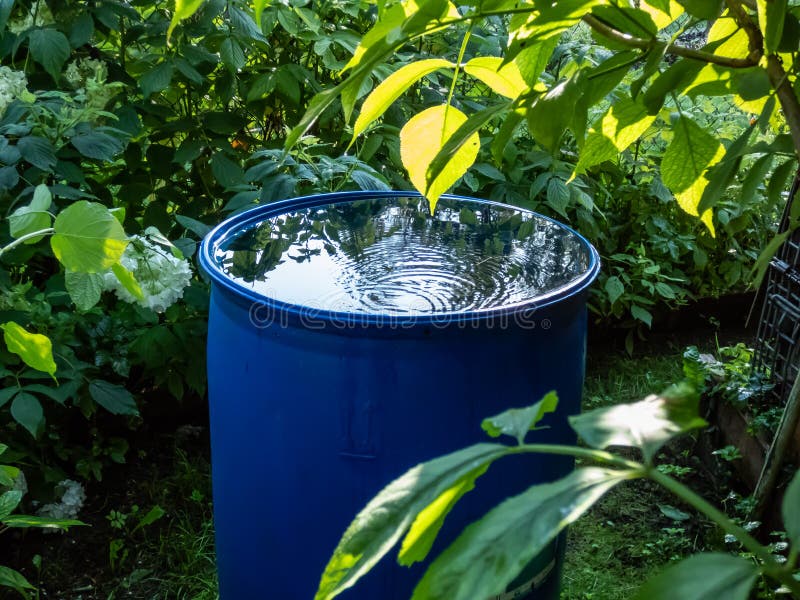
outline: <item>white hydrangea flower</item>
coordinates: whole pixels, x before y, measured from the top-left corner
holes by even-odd
[[[27,89],[28,82],[24,73],[20,71],[13,70],[3,65],[0,69],[0,117],[4,113],[9,104],[16,99],[21,97],[24,99],[31,94]]]
[[[40,516],[47,517],[53,519],[76,519],[86,500],[86,494],[82,485],[78,482],[67,479],[60,482],[56,487],[56,492],[61,494],[60,501],[44,505],[36,512]]]
[[[65,77],[71,86],[84,95],[87,106],[101,110],[107,105],[111,98],[117,94],[123,85],[119,82],[107,83],[108,71],[107,65],[103,61],[87,58],[72,61],[65,70]]]
[[[114,274],[110,272],[105,274],[105,286],[107,290],[113,290],[119,298],[130,303],[136,303],[160,313],[164,311],[182,297],[184,290],[190,283],[192,272],[188,261],[174,256],[170,251],[142,236],[133,236],[120,261],[125,268],[132,272],[143,293],[143,299],[138,299],[123,286]]]
[[[55,20],[50,9],[44,0],[38,0],[33,3],[28,11],[9,20],[7,24],[7,29],[13,33],[18,34],[25,32],[35,26],[40,27],[55,23]]]

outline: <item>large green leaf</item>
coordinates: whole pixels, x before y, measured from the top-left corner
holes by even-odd
[[[795,549],[800,548],[800,470],[797,470],[786,490],[782,502],[782,514],[784,527],[791,545]]]
[[[717,137],[703,129],[687,116],[680,116],[674,126],[674,136],[664,154],[661,165],[661,175],[663,183],[672,191],[682,209],[690,215],[698,216],[713,235],[714,229],[711,210],[707,209],[701,216],[697,210],[708,181],[704,176],[707,169],[721,160],[725,154],[725,150]]]
[[[449,61],[441,59],[426,59],[407,64],[393,73],[383,81],[371,92],[362,105],[361,111],[354,125],[353,139],[352,144],[359,135],[365,131],[367,127],[384,113],[393,102],[413,84],[423,77],[439,69],[455,67],[455,65]]]
[[[139,80],[139,84],[142,90],[143,96],[147,98],[154,93],[160,92],[169,86],[174,73],[174,64],[170,61],[166,61],[159,64],[145,73]]]
[[[509,45],[508,58],[513,59],[524,47],[530,47],[559,35],[571,27],[577,24],[592,7],[601,4],[604,0],[560,0],[556,2],[549,0],[533,0],[535,10],[512,16],[509,28]]]
[[[23,159],[44,171],[50,171],[55,165],[57,161],[54,148],[48,140],[39,136],[28,136],[18,140],[17,147]]]
[[[68,270],[90,273],[98,273],[106,270],[119,261],[128,243],[128,239],[118,220],[101,204],[82,200],[72,204],[58,214],[54,224],[54,234],[51,239],[51,246],[56,257]]]
[[[29,34],[29,49],[34,60],[43,66],[55,81],[59,80],[62,68],[70,54],[69,41],[63,33],[51,28],[33,29]]]
[[[130,415],[135,416],[139,414],[134,397],[125,387],[102,380],[93,380],[89,387],[89,391],[92,398],[95,402],[113,414],[122,415]]]
[[[426,109],[409,120],[400,132],[400,152],[402,161],[414,186],[429,199],[431,213],[434,212],[439,197],[461,177],[474,162],[479,150],[480,142],[477,133],[472,134],[447,162],[438,175],[429,185],[427,176],[429,167],[446,142],[467,119],[466,115],[454,107],[445,105],[440,105]]]
[[[641,449],[646,462],[650,463],[661,446],[671,438],[693,429],[706,426],[706,422],[698,416],[698,395],[694,389],[686,383],[668,389],[660,395],[651,395],[639,402],[624,404],[598,409],[568,418],[571,426],[589,446],[600,449],[610,446],[631,446]]]
[[[787,12],[788,0],[756,0],[759,25],[763,34],[765,49],[771,53],[777,51],[783,34],[784,24]]]
[[[79,311],[85,312],[95,306],[100,299],[104,288],[104,275],[97,273],[87,273],[81,272],[65,271],[65,287],[71,299]]]
[[[695,555],[667,568],[639,589],[636,598],[640,600],[747,600],[750,596],[750,591],[759,574],[759,569],[751,560],[744,558],[721,553],[704,553]]]
[[[516,438],[519,444],[523,444],[525,437],[529,431],[533,430],[546,414],[554,412],[558,403],[558,397],[555,391],[551,391],[539,401],[528,407],[508,410],[495,416],[485,419],[481,425],[490,437],[498,437],[502,435],[508,435]]]
[[[0,494],[0,522],[4,521],[5,518],[9,516],[12,512],[19,504],[23,495],[22,491],[18,490],[10,490]]]
[[[509,447],[496,444],[478,444],[414,467],[385,488],[358,514],[341,539],[323,574],[315,600],[328,600],[352,586],[390,550],[412,526],[416,525],[415,534],[406,544],[405,559],[418,559],[419,554],[411,550],[427,528],[435,527],[444,510],[431,510],[428,514],[431,521],[415,523],[417,516],[442,497],[464,494],[462,489],[483,472],[495,460],[509,453]]]
[[[48,187],[44,184],[39,184],[34,189],[33,197],[29,205],[18,208],[9,217],[9,229],[12,237],[18,238],[24,235],[48,228],[51,223],[51,216],[48,212],[52,201],[52,196]],[[37,236],[26,241],[26,243],[36,243],[44,236]]]
[[[12,417],[30,433],[34,438],[38,438],[38,436],[43,427],[45,420],[42,406],[38,399],[31,394],[24,392],[20,392],[13,399],[10,410]]]
[[[84,156],[99,160],[110,161],[123,149],[123,143],[119,139],[101,131],[92,130],[79,133],[70,138],[70,143]]]
[[[506,62],[500,57],[475,57],[468,61],[463,69],[466,73],[482,81],[496,93],[514,100],[528,89],[528,85],[522,75],[517,62]]]
[[[1,586],[13,589],[21,593],[25,598],[26,590],[35,590],[36,588],[28,582],[28,580],[21,574],[17,571],[5,566],[0,565],[0,586]]]
[[[431,565],[414,591],[412,600],[473,600],[492,597],[503,592],[507,586],[537,554],[541,551],[568,525],[577,519],[611,488],[623,481],[641,476],[635,471],[619,471],[591,467],[577,470],[557,482],[532,487],[520,495],[508,499],[493,509],[479,521],[469,526]]]
[[[640,101],[635,101],[626,95],[611,104],[605,114],[597,120],[591,129],[579,156],[579,160],[575,168],[574,175],[580,174],[590,167],[616,158],[633,143],[652,125],[656,117],[648,114],[646,108]]]
[[[9,351],[18,355],[28,366],[54,376],[56,370],[56,365],[53,358],[51,341],[47,336],[28,332],[16,322],[10,321],[0,325],[4,333],[4,340]]]
[[[685,9],[687,13],[699,19],[711,20],[719,16],[722,9],[723,0],[677,0]]]

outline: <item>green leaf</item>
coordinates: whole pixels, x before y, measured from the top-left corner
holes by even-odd
[[[800,548],[800,510],[797,509],[800,507],[800,470],[796,470],[795,474],[787,487],[782,502],[782,512],[783,522],[790,544],[792,548]]]
[[[644,323],[649,327],[653,326],[652,325],[652,314],[646,309],[636,304],[632,304],[630,308],[631,315],[636,319]]]
[[[608,296],[609,302],[612,305],[624,294],[624,285],[618,276],[611,276],[606,281],[604,288]]]
[[[648,115],[646,107],[641,101],[635,101],[626,95],[613,102],[605,113],[594,124],[581,151],[573,176],[583,173],[587,169],[593,166],[616,158],[633,143],[643,135],[656,119],[655,115]]]
[[[565,527],[576,520],[609,490],[620,482],[640,476],[638,472],[613,470],[591,467],[576,470],[557,482],[534,486],[517,496],[508,499],[489,512],[479,521],[469,526],[431,565],[415,589],[412,599],[443,598],[450,600],[470,600],[493,597],[504,592],[507,586],[539,552],[543,550]]]
[[[0,495],[0,521],[2,521],[11,514],[14,509],[19,505],[23,495],[22,491],[18,490],[10,490]]]
[[[138,300],[144,300],[144,296],[142,290],[133,273],[121,264],[116,262],[111,268],[113,273],[122,286]]]
[[[70,138],[70,143],[84,156],[98,160],[111,161],[123,148],[123,143],[118,139],[105,133],[96,131],[89,131],[76,134]]]
[[[752,280],[752,286],[756,289],[760,288],[763,279],[765,275],[771,259],[788,238],[792,231],[788,230],[783,232],[775,234],[766,245],[759,255],[751,271],[750,276]]]
[[[478,444],[416,466],[384,488],[356,517],[343,536],[324,571],[315,600],[329,600],[352,586],[378,562],[401,538],[412,526],[421,512],[445,495],[459,495],[466,482],[478,476],[495,460],[509,453],[510,447],[496,444]],[[426,529],[421,522],[416,525],[414,538],[409,538],[405,556],[410,560],[419,554],[410,548],[419,548],[414,541],[420,538],[420,532]],[[431,509],[428,515],[433,518],[432,528],[443,511]]]
[[[383,114],[393,102],[413,84],[423,77],[439,69],[455,67],[452,62],[441,59],[428,59],[418,61],[405,65],[393,73],[378,85],[369,95],[364,102],[355,123],[351,147],[357,137],[366,130],[368,126]]]
[[[69,41],[63,33],[51,28],[33,29],[29,35],[29,48],[33,59],[44,67],[46,71],[50,74],[54,81],[58,81],[60,77],[62,68],[70,53]]]
[[[34,438],[38,438],[39,433],[45,422],[42,406],[38,399],[34,396],[25,392],[20,392],[14,398],[11,404],[11,415],[17,422],[30,432]]]
[[[441,105],[429,108],[419,113],[410,119],[400,132],[400,152],[402,161],[414,186],[429,199],[432,215],[439,197],[463,175],[476,159],[480,144],[478,134],[472,134],[441,170],[437,177],[428,185],[427,174],[432,162],[446,142],[467,119],[466,115],[452,106]]]
[[[20,139],[17,143],[17,147],[23,159],[35,166],[44,171],[51,171],[57,161],[54,148],[48,140],[42,137],[34,136],[28,136]]]
[[[67,270],[94,273],[105,271],[119,261],[128,243],[128,239],[121,225],[104,205],[81,200],[72,204],[58,214],[54,224],[55,232],[50,241],[54,254]]]
[[[0,565],[0,586],[8,587],[15,590],[25,597],[26,597],[25,590],[35,590],[36,588],[28,582],[28,580],[20,573],[6,566]]]
[[[269,0],[254,0],[253,4],[255,21],[257,25],[260,30],[262,29],[262,16],[265,9],[269,3]]]
[[[561,138],[572,123],[575,105],[580,95],[580,91],[577,77],[572,77],[555,86],[537,100],[529,110],[527,116],[530,133],[537,142],[544,147],[554,152],[559,148]]]
[[[557,177],[552,177],[548,182],[546,194],[546,200],[547,204],[563,217],[568,218],[566,211],[569,203],[570,195],[569,189],[563,180]]]
[[[650,115],[657,115],[664,103],[666,96],[671,93],[679,94],[694,81],[705,65],[703,61],[680,60],[669,67],[666,71],[659,75],[644,93],[642,100]]]
[[[525,119],[526,113],[524,110],[508,111],[503,122],[499,130],[495,135],[491,144],[491,149],[492,157],[497,164],[501,164],[503,160],[503,154],[505,149],[519,125]]]
[[[102,274],[96,273],[92,273],[76,272],[67,270],[65,273],[65,287],[71,299],[80,312],[84,312],[89,310],[99,302],[104,288],[104,278]]]
[[[679,116],[674,128],[674,136],[664,154],[661,165],[662,182],[673,192],[681,208],[690,215],[698,216],[714,236],[714,227],[712,221],[712,213],[709,209],[699,216],[698,207],[708,180],[704,176],[706,170],[724,157],[726,151],[717,137],[703,129],[687,116]]]
[[[599,449],[603,449],[609,446],[632,446],[642,450],[646,462],[650,463],[658,450],[669,439],[696,428],[704,427],[708,424],[698,416],[698,395],[694,389],[686,383],[670,388],[660,395],[651,395],[639,402],[624,404],[598,409],[569,418],[570,425],[589,446]]]
[[[89,391],[92,398],[95,402],[113,414],[120,415],[133,415],[135,416],[139,414],[135,401],[131,393],[122,386],[113,384],[103,380],[93,380],[90,384]]]
[[[496,93],[514,100],[528,89],[528,85],[522,75],[518,66],[515,62],[505,62],[501,57],[477,57],[468,61],[463,69],[466,73],[482,81]]]
[[[239,164],[230,159],[223,152],[219,151],[212,156],[211,161],[212,172],[217,181],[225,188],[229,189],[244,183],[244,172]]]
[[[52,352],[52,343],[46,335],[30,333],[14,321],[10,321],[0,325],[4,333],[4,340],[9,351],[18,355],[30,367],[54,376],[56,368]]]
[[[536,429],[536,425],[543,419],[545,415],[556,410],[559,398],[554,390],[545,395],[542,399],[529,407],[510,409],[492,417],[483,420],[481,426],[490,437],[496,438],[503,434],[515,437],[520,445],[524,443],[524,439],[529,431]]]
[[[747,600],[750,596],[750,591],[759,574],[759,569],[751,560],[722,553],[702,553],[690,557],[665,569],[639,589],[636,598],[642,600],[711,600],[715,599],[734,600]]]
[[[157,505],[152,507],[148,513],[141,518],[136,526],[133,530],[134,532],[143,527],[145,527],[155,522],[164,516],[167,513],[164,509]]]
[[[699,19],[709,20],[714,19],[720,15],[722,7],[722,0],[677,0],[678,3],[684,7],[687,13]]]
[[[229,37],[224,40],[220,46],[220,56],[223,62],[227,67],[235,72],[244,67],[246,63],[246,57],[241,46],[235,39]]]
[[[768,53],[773,53],[777,51],[782,37],[788,4],[788,0],[756,0],[759,26],[763,34],[765,48]]]
[[[0,390],[0,407],[1,407],[8,403],[14,396],[18,392],[20,388],[16,387],[6,387],[1,389]]]
[[[44,184],[40,184],[35,187],[31,203],[27,206],[20,207],[9,216],[9,229],[12,237],[18,238],[24,235],[49,228],[51,224],[51,216],[48,212],[52,201],[52,196],[48,187]],[[43,236],[28,239],[25,243],[30,244],[38,242]]]
[[[676,521],[685,521],[690,519],[691,515],[678,509],[673,506],[664,504],[658,504],[659,511],[665,516],[670,519]]]
[[[142,92],[145,99],[154,93],[160,92],[168,87],[172,79],[174,72],[174,66],[172,62],[168,61],[160,64],[144,73],[139,81]]]
[[[28,528],[33,527],[49,529],[55,529],[66,530],[70,527],[75,526],[85,526],[86,524],[80,521],[65,519],[53,519],[49,517],[34,516],[28,515],[13,515],[6,518],[4,522],[7,526],[17,528]]]
[[[177,25],[182,21],[190,17],[199,9],[203,2],[203,0],[175,0],[175,9],[167,31],[167,43],[169,43],[171,35]]]

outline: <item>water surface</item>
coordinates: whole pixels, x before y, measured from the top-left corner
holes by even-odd
[[[588,270],[591,256],[587,245],[573,233],[555,223],[527,211],[466,200],[441,200],[432,218],[425,200],[412,197],[367,199],[328,204],[271,217],[235,233],[216,248],[215,259],[225,273],[234,280],[268,298],[317,309],[368,314],[433,314],[490,309],[532,300],[571,284]]]

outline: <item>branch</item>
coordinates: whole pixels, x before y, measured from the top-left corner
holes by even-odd
[[[746,58],[737,58],[721,56],[671,43],[667,46],[666,53],[675,55],[690,59],[732,68],[745,68],[757,66],[761,57],[760,46],[757,54],[751,50],[750,55]],[[633,48],[648,50],[653,48],[655,39],[639,38],[617,30],[604,23],[590,13],[583,17],[583,21],[599,34],[612,40]]]

